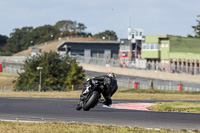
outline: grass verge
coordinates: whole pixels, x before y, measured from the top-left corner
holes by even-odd
[[[183,133],[189,133],[189,131],[183,130],[177,130],[163,129],[159,130],[151,129],[147,129],[135,127],[115,126],[111,125],[109,126],[98,124],[91,124],[71,123],[62,123],[54,122],[38,123],[34,123],[14,122],[6,122],[0,121],[0,129],[1,133],[37,133],[75,133],[114,133],[139,133]],[[200,133],[200,131],[196,130],[195,130],[192,132],[199,133]]]
[[[200,100],[200,95],[196,94],[157,94],[139,93],[124,93],[119,91],[114,94],[112,98],[115,99],[137,99],[154,100],[161,100],[159,99],[168,100]],[[81,93],[81,91],[77,91],[61,92],[26,92],[14,92],[16,91],[8,92],[1,92],[0,90],[0,97],[44,97],[61,98],[79,98]]]
[[[168,102],[170,103],[166,102],[168,103],[164,102],[158,102],[160,103],[156,103],[156,105],[149,107],[150,110],[157,111],[175,112],[187,112],[196,113],[200,113],[200,102]]]
[[[0,86],[5,85],[9,86],[13,88],[14,84],[13,85],[13,81],[17,79],[18,75],[16,74],[2,73],[0,73]]]
[[[188,93],[190,94],[184,93],[186,94],[178,93],[171,94],[159,93],[144,93],[146,92],[141,93],[131,92],[118,91],[113,95],[112,99],[136,99],[153,100],[161,100],[159,99],[166,100],[200,100],[200,94],[196,94]],[[56,92],[58,91],[52,92],[18,92],[14,91],[10,92],[1,92],[1,89],[0,92],[0,97],[44,97],[61,98],[79,98],[81,93],[81,90],[76,91],[62,92]],[[131,91],[133,90],[129,90],[127,91]]]
[[[0,77],[18,77],[18,74],[6,73],[0,73]]]

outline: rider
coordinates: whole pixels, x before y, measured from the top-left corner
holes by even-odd
[[[82,100],[84,96],[84,94],[86,94],[89,90],[91,88],[94,86],[93,80],[94,82],[94,80],[103,81],[104,85],[104,91],[102,93],[105,99],[103,102],[103,104],[108,105],[106,106],[110,106],[112,104],[112,100],[111,98],[113,94],[117,91],[118,87],[116,77],[117,76],[113,73],[109,73],[106,75],[100,76],[87,79],[87,83],[85,88],[84,88],[82,93],[81,96],[80,100]]]

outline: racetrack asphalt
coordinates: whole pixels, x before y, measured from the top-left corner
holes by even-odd
[[[94,108],[89,111],[78,111],[75,109],[79,99],[73,98],[35,98],[13,97],[0,97],[0,120],[8,120],[31,121],[51,121],[72,122],[95,123],[110,125],[130,126],[134,126],[148,128],[156,128],[179,129],[184,129],[191,130],[200,129],[200,114],[194,113],[163,112],[147,111],[132,110],[118,109],[108,108],[102,107],[102,104],[99,104]],[[113,102],[114,104],[121,103],[153,103],[158,101],[152,100],[118,100],[114,99]]]

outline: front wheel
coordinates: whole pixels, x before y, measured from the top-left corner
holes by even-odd
[[[93,91],[86,101],[85,102],[83,106],[83,110],[87,111],[91,110],[89,109],[93,107],[97,104],[100,94],[98,91],[97,91]]]

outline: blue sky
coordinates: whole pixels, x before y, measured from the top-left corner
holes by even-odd
[[[84,23],[87,27],[86,31],[90,32],[93,34],[107,30],[112,30],[116,32],[119,38],[127,38],[127,29],[129,25],[133,28],[139,28],[144,29],[144,34],[165,34],[186,36],[189,34],[194,34],[191,26],[195,25],[197,24],[196,20],[198,15],[200,15],[200,0],[48,0],[0,0],[0,34],[9,36],[9,35],[13,30],[15,28],[21,28],[25,26],[31,26],[35,27],[42,26],[46,24],[54,25],[57,21],[64,20],[71,20],[79,22]]]

